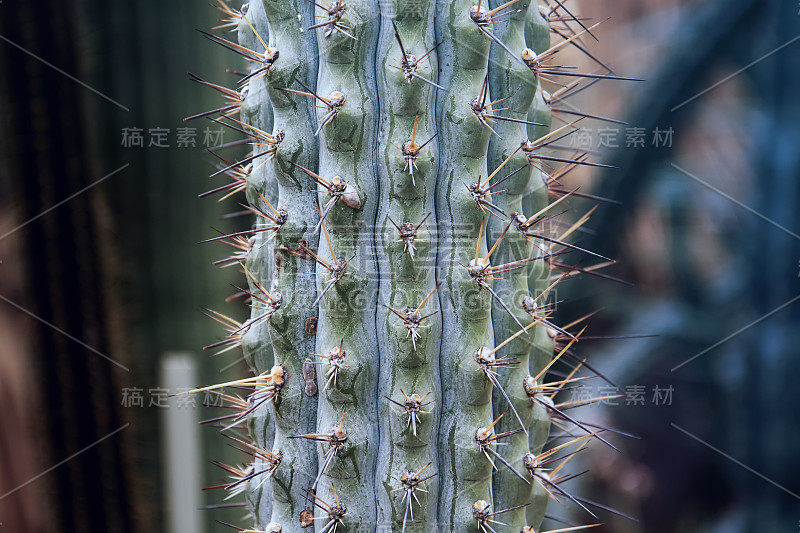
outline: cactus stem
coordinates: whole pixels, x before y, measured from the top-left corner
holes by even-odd
[[[400,2],[360,2],[341,0],[263,0],[232,10],[228,0],[212,0],[224,21],[203,36],[246,61],[231,89],[188,73],[191,81],[218,92],[215,108],[184,119],[208,118],[244,138],[223,146],[251,145],[241,161],[226,161],[211,148],[214,175],[229,176],[200,196],[248,193],[240,214],[256,215],[253,228],[228,234],[215,229],[212,238],[233,248],[218,266],[246,263],[247,284],[227,300],[250,298],[251,317],[243,323],[206,308],[201,311],[226,329],[221,340],[205,347],[221,354],[241,345],[256,376],[189,391],[213,393],[227,411],[204,423],[239,428],[245,418],[254,444],[233,437],[230,446],[250,456],[244,465],[217,465],[225,471],[226,500],[244,491],[257,523],[243,533],[275,533],[316,529],[317,533],[381,529],[540,533],[549,499],[576,504],[593,516],[594,504],[566,492],[576,457],[591,442],[620,431],[581,421],[577,407],[620,396],[619,391],[577,402],[565,397],[580,381],[603,377],[573,351],[593,314],[589,313],[562,328],[551,322],[558,300],[549,296],[558,283],[581,273],[596,274],[614,261],[571,243],[593,211],[573,222],[561,220],[568,198],[600,199],[562,186],[558,179],[580,166],[596,166],[596,152],[570,149],[564,139],[578,131],[580,120],[625,123],[579,110],[566,100],[604,79],[633,80],[617,75],[585,48],[597,24],[566,9],[567,1],[469,0],[430,2],[413,14]],[[576,69],[557,60],[572,45],[591,60],[590,68]],[[598,257],[590,267],[555,258],[573,251]],[[241,45],[212,34],[237,29]],[[361,258],[359,232],[371,239]],[[423,239],[417,232],[440,214]],[[565,523],[563,532],[591,528]],[[378,250],[393,260],[375,264]],[[480,226],[473,260],[471,240]],[[463,178],[468,196],[456,189]],[[545,383],[547,372],[562,376]],[[564,39],[551,47],[553,33]],[[550,132],[553,117],[561,127]]]

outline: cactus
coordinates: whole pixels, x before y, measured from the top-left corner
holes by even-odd
[[[552,397],[578,380],[584,362],[571,351],[581,334],[554,325],[551,293],[560,279],[596,269],[570,266],[559,257],[568,251],[598,256],[565,241],[589,216],[554,234],[543,227],[574,192],[558,189],[558,177],[587,162],[585,156],[555,157],[550,145],[575,131],[575,110],[556,107],[577,84],[549,93],[544,84],[561,75],[578,79],[617,76],[582,74],[549,63],[556,52],[570,45],[592,58],[585,45],[592,31],[559,0],[543,6],[524,0],[489,5],[471,0],[435,1],[256,0],[238,10],[219,0],[228,27],[238,31],[238,42],[203,32],[206,37],[244,58],[249,66],[235,91],[212,85],[228,99],[224,107],[189,118],[208,117],[247,137],[254,152],[235,164],[223,159],[218,172],[234,179],[215,192],[243,191],[256,221],[251,230],[212,238],[237,248],[223,265],[239,264],[249,284],[239,292],[250,299],[251,317],[242,324],[210,309],[207,313],[229,329],[229,337],[213,346],[240,347],[256,376],[196,390],[217,392],[234,410],[233,425],[246,421],[252,442],[230,437],[253,461],[245,467],[222,466],[234,479],[223,486],[244,495],[257,528],[240,531],[298,532],[314,526],[317,531],[539,531],[549,499],[569,500],[594,517],[586,502],[559,485],[569,477],[558,473],[591,439],[611,444],[598,432],[565,413]],[[552,423],[574,437],[544,449]],[[563,379],[548,374],[556,362],[566,368]],[[223,387],[249,388],[245,398]],[[553,115],[565,125],[549,133]]]

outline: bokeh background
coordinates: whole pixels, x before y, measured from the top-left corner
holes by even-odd
[[[241,301],[224,302],[238,273],[210,265],[227,254],[222,245],[197,245],[205,237],[247,227],[246,217],[225,217],[238,206],[196,197],[216,183],[208,178],[214,160],[204,148],[219,141],[214,124],[182,118],[220,105],[217,93],[188,81],[187,71],[232,87],[234,78],[224,70],[242,68],[232,55],[194,31],[217,26],[220,13],[209,3],[189,0],[113,2],[89,0],[24,2],[0,1],[0,532],[193,532],[230,530],[214,520],[243,524],[244,508],[194,509],[221,504],[222,495],[199,489],[225,480],[210,461],[241,462],[245,457],[224,444],[213,428],[195,428],[195,421],[219,414],[212,409],[164,398],[176,388],[234,378],[248,370],[235,352],[213,357],[201,347],[222,337],[221,331],[197,310],[208,305],[240,319],[248,314]],[[800,10],[797,0],[569,0],[571,9],[595,20],[607,19],[591,49],[619,74],[647,80],[629,83],[603,81],[573,99],[584,111],[625,120],[624,125],[585,120],[586,134],[572,139],[617,169],[574,172],[567,183],[618,202],[602,204],[579,243],[619,260],[609,273],[633,283],[629,286],[596,279],[571,280],[558,316],[563,323],[600,308],[591,325],[595,336],[638,336],[587,342],[581,352],[623,388],[625,397],[587,409],[589,416],[639,437],[619,439],[622,455],[596,445],[582,460],[593,471],[574,486],[578,493],[637,518],[638,522],[607,513],[600,532],[795,532],[800,526],[800,419],[797,394],[800,363]],[[227,130],[223,142],[238,140]],[[143,146],[130,142],[140,133]]]

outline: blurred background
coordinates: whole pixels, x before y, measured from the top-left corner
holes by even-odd
[[[186,71],[230,87],[235,79],[224,70],[242,68],[233,55],[196,33],[218,25],[221,13],[207,2],[2,1],[0,7],[0,531],[193,532],[230,530],[213,520],[241,523],[244,508],[192,509],[223,504],[221,495],[199,489],[224,482],[212,459],[234,464],[246,459],[197,421],[219,415],[202,401],[167,399],[181,388],[239,377],[248,370],[237,352],[214,357],[201,349],[225,334],[198,311],[206,305],[241,320],[248,312],[241,301],[226,302],[237,273],[211,265],[229,253],[222,244],[197,245],[201,239],[248,226],[247,217],[224,217],[238,206],[196,196],[220,183],[208,178],[214,163],[205,148],[239,139],[208,121],[183,122],[184,117],[221,105],[218,93],[190,82]],[[609,273],[633,283],[632,287],[598,279],[571,280],[559,318],[562,323],[602,308],[592,321],[593,336],[646,336],[587,342],[581,352],[623,389],[625,397],[586,409],[590,416],[638,437],[621,440],[622,455],[595,445],[583,460],[593,471],[576,491],[639,520],[603,514],[603,532],[795,532],[800,525],[800,412],[796,395],[800,364],[800,6],[796,0],[570,0],[570,9],[594,20],[607,19],[591,48],[618,74],[646,79],[642,82],[603,81],[571,100],[585,112],[622,119],[626,125],[584,120],[585,133],[572,140],[616,169],[573,172],[567,184],[619,202],[600,205],[578,243],[618,260]],[[569,59],[587,68],[586,58],[573,52]],[[173,518],[168,509],[189,509]]]

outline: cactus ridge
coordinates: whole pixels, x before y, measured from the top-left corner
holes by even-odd
[[[211,120],[243,136],[253,152],[233,163],[219,154],[215,175],[229,178],[200,196],[246,194],[248,212],[256,216],[252,229],[208,238],[227,245],[230,255],[215,264],[242,268],[248,284],[237,293],[250,303],[250,318],[242,323],[210,308],[203,311],[226,330],[228,337],[205,347],[223,353],[240,347],[255,376],[197,389],[217,395],[232,412],[205,422],[231,429],[246,423],[251,441],[228,435],[233,445],[251,458],[245,467],[216,464],[230,476],[227,498],[244,494],[256,528],[238,531],[301,532],[313,527],[318,533],[384,531],[458,532],[539,531],[549,500],[568,501],[597,521],[594,504],[572,494],[561,484],[575,477],[561,471],[592,440],[614,447],[599,428],[567,413],[570,408],[608,398],[562,401],[557,395],[599,375],[575,350],[592,314],[564,327],[554,323],[557,284],[580,273],[612,278],[596,271],[614,262],[569,240],[589,220],[592,210],[570,224],[559,221],[570,199],[602,199],[563,187],[559,180],[579,166],[602,166],[575,150],[564,156],[560,141],[576,133],[580,120],[620,121],[579,111],[565,100],[599,79],[624,80],[592,55],[587,44],[597,26],[573,14],[564,1],[401,0],[256,0],[237,9],[217,0],[223,23],[213,29],[238,31],[238,42],[205,32],[201,35],[240,57],[248,66],[231,89],[190,74],[191,80],[222,95],[221,106],[186,118]],[[568,46],[606,71],[581,73],[552,61]],[[562,258],[570,252],[604,262],[578,267]],[[552,425],[562,432],[548,443]],[[553,118],[564,124],[551,131]]]

